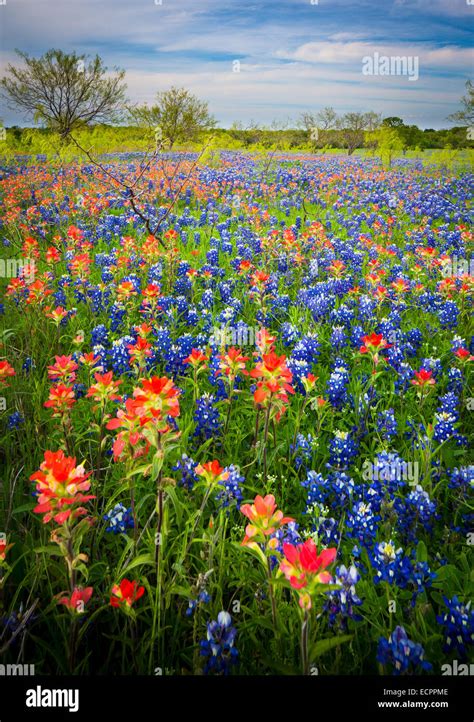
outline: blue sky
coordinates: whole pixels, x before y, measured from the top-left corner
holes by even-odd
[[[450,127],[446,117],[458,108],[466,80],[474,76],[473,52],[474,0],[267,0],[160,0],[103,0],[8,0],[0,8],[0,71],[3,76],[6,63],[15,61],[15,47],[37,56],[52,47],[101,55],[108,66],[125,68],[130,101],[151,103],[157,91],[176,85],[188,88],[206,101],[221,127],[239,120],[244,126],[252,121],[268,125],[273,121],[294,125],[301,112],[332,106],[339,112],[371,110],[404,118],[405,122],[433,128]],[[411,81],[407,75],[362,75],[363,57],[375,55],[417,57],[419,79]],[[1,116],[6,124],[22,123],[22,117],[2,106]]]

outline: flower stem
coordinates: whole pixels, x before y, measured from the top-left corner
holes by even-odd
[[[309,614],[308,610],[305,610],[304,617],[302,621],[301,630],[301,634],[300,643],[301,651],[302,671],[303,675],[308,676],[309,674],[309,648],[308,644],[309,628]]]

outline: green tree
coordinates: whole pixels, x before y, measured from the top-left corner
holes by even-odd
[[[151,106],[145,105],[130,108],[129,113],[132,120],[135,124],[155,129],[157,141],[167,143],[170,149],[177,143],[196,140],[201,132],[215,127],[216,122],[209,112],[207,103],[200,100],[189,91],[184,88],[173,87],[158,94],[157,103]]]
[[[116,121],[120,116],[120,112],[125,100],[124,71],[117,69],[112,77],[106,77],[107,69],[98,55],[89,60],[87,55],[72,53],[68,54],[52,48],[39,58],[34,58],[23,52],[16,52],[23,61],[23,66],[8,65],[6,74],[1,80],[1,91],[9,107],[22,111],[36,122],[42,122],[64,140],[76,129],[94,122]]]
[[[366,135],[366,141],[374,144],[374,152],[379,154],[383,164],[389,166],[390,168],[394,155],[398,152],[402,151],[404,147],[403,141],[396,129],[387,125],[383,125],[375,131],[369,131]]]

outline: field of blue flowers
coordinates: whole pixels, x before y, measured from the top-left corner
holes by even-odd
[[[0,662],[33,664],[43,674],[444,674],[473,662],[474,629],[472,551],[474,544],[472,438],[474,410],[472,297],[474,289],[470,213],[474,176],[404,159],[385,169],[376,159],[277,154],[268,162],[251,155],[225,153],[208,165],[180,153],[146,163],[138,156],[59,165],[40,161],[2,168],[0,183],[2,214],[0,349],[1,518],[0,529]]]

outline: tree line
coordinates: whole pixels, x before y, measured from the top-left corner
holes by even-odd
[[[350,156],[358,148],[383,151],[390,161],[393,154],[411,149],[452,148],[474,147],[474,88],[471,81],[466,82],[466,95],[461,99],[459,111],[448,117],[455,127],[441,130],[423,129],[405,124],[402,118],[394,116],[384,118],[376,112],[350,112],[340,115],[331,107],[303,113],[295,122],[262,127],[252,123],[245,127],[236,123],[229,129],[219,129],[207,103],[194,95],[188,89],[174,87],[157,93],[155,103],[141,105],[129,103],[126,96],[125,71],[115,68],[109,72],[99,56],[93,57],[51,49],[37,59],[17,50],[21,64],[10,64],[0,82],[0,91],[9,107],[22,113],[24,118],[42,126],[45,133],[56,133],[61,144],[77,143],[74,134],[92,128],[111,129],[118,137],[128,128],[139,138],[154,139],[155,147],[166,150],[201,141],[212,133],[214,143],[221,143],[221,147],[305,149],[315,151],[344,148]],[[29,129],[14,127],[9,129],[10,142],[19,146],[28,139]]]

